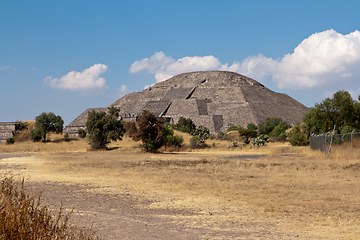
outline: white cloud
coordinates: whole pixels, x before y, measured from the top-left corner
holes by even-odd
[[[8,65],[6,66],[0,67],[0,70],[4,70],[15,69],[15,67],[10,66],[12,65]]]
[[[120,88],[118,89],[118,93],[119,97],[121,97],[127,94],[128,93],[130,93],[130,91],[125,84],[122,84]]]
[[[313,34],[302,42],[295,48],[293,53],[284,55],[283,59],[275,60],[271,58],[267,58],[260,54],[257,56],[248,57],[241,63],[235,63],[229,67],[226,63],[221,69],[235,71],[260,80],[267,76],[272,76],[272,78],[279,88],[301,89],[325,86],[335,86],[341,81],[351,82],[355,83],[360,75],[360,32],[357,30],[349,34],[345,35],[338,33],[334,30],[329,30]]]
[[[218,69],[221,65],[219,60],[213,56],[206,56],[200,57],[196,56],[190,57],[186,57],[176,60],[166,55],[162,52],[156,52],[153,56],[134,62],[131,66],[129,70],[132,73],[136,73],[140,71],[147,70],[151,73],[155,73],[155,78],[158,83],[180,73],[192,71],[209,70],[213,70]]]
[[[261,54],[254,56],[249,56],[245,60],[231,64],[226,63],[222,65],[219,59],[213,56],[203,56],[185,57],[177,60],[165,55],[163,52],[156,52],[153,56],[137,61],[131,65],[129,72],[134,73],[144,70],[154,74],[157,82],[162,81],[180,73],[192,71],[205,70],[221,70],[237,72],[262,82],[269,80],[273,81],[278,88],[299,89],[322,88],[334,89],[339,88],[358,88],[360,75],[360,32],[357,30],[346,35],[341,34],[332,29],[313,34],[304,40],[294,49],[293,53],[285,54],[282,58],[276,59],[268,58]]]
[[[75,91],[79,91],[83,93],[102,91],[108,88],[106,85],[106,80],[99,76],[104,73],[109,69],[106,65],[102,64],[95,64],[89,68],[84,70],[81,72],[72,71],[65,75],[59,78],[53,78],[49,76],[44,79],[44,83],[48,84],[50,87],[58,89],[63,89]]]

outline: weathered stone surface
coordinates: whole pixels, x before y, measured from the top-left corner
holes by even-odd
[[[16,122],[0,122],[0,143],[5,142],[6,142],[6,140],[12,137],[13,137],[13,133],[15,130]]]
[[[181,116],[191,118],[196,125],[203,125],[209,128],[213,132],[225,131],[230,125],[239,125],[246,127],[248,123],[252,123],[257,124],[263,121],[268,117],[280,117],[291,125],[301,121],[303,114],[311,110],[286,94],[277,93],[270,90],[260,83],[255,80],[234,72],[218,71],[198,71],[200,72],[182,73],[167,80],[156,84],[140,92],[130,93],[110,105],[120,107],[120,116],[133,116],[123,120],[134,120],[134,116],[140,115],[143,109],[147,109],[154,113],[157,117],[165,117],[175,124]],[[85,127],[87,113],[86,111],[67,126],[65,130],[70,129],[70,127],[81,128]]]

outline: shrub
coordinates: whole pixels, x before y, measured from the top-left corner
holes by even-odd
[[[225,134],[225,132],[224,134],[221,130],[218,134],[218,138],[222,138]]]
[[[257,136],[257,132],[256,130],[248,129],[243,129],[239,130],[239,135],[243,137],[244,139],[244,143],[246,144],[250,143],[249,138],[253,138]]]
[[[77,132],[79,137],[81,138],[85,138],[86,136],[87,135],[85,130],[81,128],[80,129],[79,128]]]
[[[198,140],[199,140],[197,136],[194,136],[190,138],[190,148],[194,149],[198,147]]]
[[[35,142],[39,142],[42,138],[42,130],[39,128],[35,128],[31,130],[30,133],[30,139]]]
[[[48,206],[40,206],[41,194],[32,197],[25,191],[24,180],[17,184],[12,177],[6,176],[4,177],[0,177],[0,239],[9,239],[30,240],[41,239],[45,240],[60,239],[98,239],[96,235],[87,228],[83,227],[77,227],[71,224],[70,219],[71,213],[66,214],[65,215],[61,206],[60,209],[57,213],[50,211]]]
[[[190,133],[196,129],[196,126],[190,118],[188,118],[180,117],[178,123],[175,125],[177,130],[181,131],[182,132]]]
[[[231,126],[227,129],[227,132],[232,131],[238,131],[242,129],[244,129],[240,126],[233,126],[235,125]]]
[[[67,133],[65,133],[64,136],[64,138],[69,138],[69,134]]]
[[[239,146],[239,145],[237,141],[234,141],[231,143],[231,147],[234,148]]]
[[[143,144],[142,145],[145,151],[150,152],[156,152],[160,148],[165,145],[167,147],[173,146],[180,147],[183,142],[183,138],[180,136],[173,136],[173,131],[169,128],[167,128],[162,120],[158,120],[154,114],[147,110],[144,110],[139,120],[138,124],[128,124],[127,128],[130,133],[135,141],[141,140]]]
[[[15,142],[16,141],[12,138],[8,138],[6,141],[6,144],[11,145],[9,144],[14,144]]]
[[[197,137],[198,147],[200,147],[201,148],[206,146],[205,141],[209,138],[210,134],[210,130],[204,126],[200,126],[194,130],[194,131],[190,134]]]
[[[291,130],[289,133],[289,142],[290,142],[292,146],[304,146],[309,145],[309,138],[305,135],[307,135],[306,133],[301,127],[299,123],[297,123]]]
[[[291,126],[284,121],[281,122],[271,131],[270,136],[274,136],[279,137],[281,133],[284,133],[285,131],[291,127]]]
[[[247,128],[248,129],[256,130],[259,128],[253,123],[248,123]]]
[[[270,134],[276,126],[278,126],[282,121],[282,119],[278,117],[269,118],[269,117],[263,122],[261,122],[258,126],[258,132],[260,135],[263,134]]]
[[[168,135],[166,137],[165,146],[167,147],[171,147],[173,146],[177,147],[181,147],[182,144],[184,140],[182,136],[178,136]]]
[[[269,143],[269,136],[264,134],[261,135],[253,139],[252,143],[255,147],[264,146],[268,141]]]
[[[281,140],[282,141],[286,141],[287,136],[286,132],[281,132],[283,133],[280,133],[279,137]]]

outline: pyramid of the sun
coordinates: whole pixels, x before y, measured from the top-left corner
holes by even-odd
[[[307,113],[310,109],[300,103],[287,95],[275,92],[270,90],[258,82],[250,78],[233,72],[219,71],[200,71],[180,74],[162,82],[160,82],[140,92],[134,92],[126,95],[110,105],[115,106],[120,108],[120,115],[125,120],[134,120],[136,116],[140,115],[144,109],[151,111],[158,117],[167,118],[172,123],[176,123],[180,117],[191,118],[197,126],[202,125],[207,127],[213,132],[225,131],[230,126],[234,125],[246,127],[248,123],[252,123],[257,124],[263,121],[268,117],[280,117],[291,125],[301,121],[303,114]],[[88,112],[92,109],[88,109],[65,128],[65,132],[76,133],[78,128],[84,128]],[[94,109],[95,111],[106,110],[105,109]]]

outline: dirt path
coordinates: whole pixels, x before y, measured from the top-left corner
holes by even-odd
[[[29,190],[34,193],[40,189],[46,189],[42,195],[42,199],[44,203],[51,203],[57,210],[62,201],[64,207],[68,210],[74,209],[73,220],[80,223],[92,224],[94,229],[102,239],[258,239],[282,239],[282,236],[269,231],[265,232],[259,231],[254,223],[224,223],[224,230],[214,230],[211,226],[207,227],[197,227],[182,223],[179,217],[183,218],[185,216],[193,217],[198,214],[190,209],[177,210],[171,209],[147,209],[146,206],[152,203],[141,196],[135,196],[128,193],[99,193],[88,187],[83,185],[54,182],[29,182]],[[262,230],[267,225],[272,228],[271,224],[258,222]],[[234,225],[229,228],[237,228],[237,231],[231,231],[227,230],[229,224]]]
[[[46,177],[39,172],[34,171],[38,165],[35,160],[37,155],[15,154],[0,154],[0,170],[12,171],[21,175],[31,176],[27,182],[27,189],[32,193],[37,193],[43,190],[42,197],[42,203],[51,205],[51,208],[58,209],[62,203],[65,210],[73,210],[72,220],[81,224],[92,224],[93,228],[102,239],[316,239],[308,236],[300,236],[296,233],[282,232],[275,219],[258,218],[245,210],[241,214],[245,216],[243,221],[224,220],[227,212],[205,212],[198,209],[184,207],[180,208],[153,208],[147,207],[157,201],[156,198],[150,197],[145,193],[135,193],[120,187],[117,191],[107,191],[111,187],[103,183],[85,183],[73,181],[56,181]],[[204,221],[205,218],[212,221]]]

